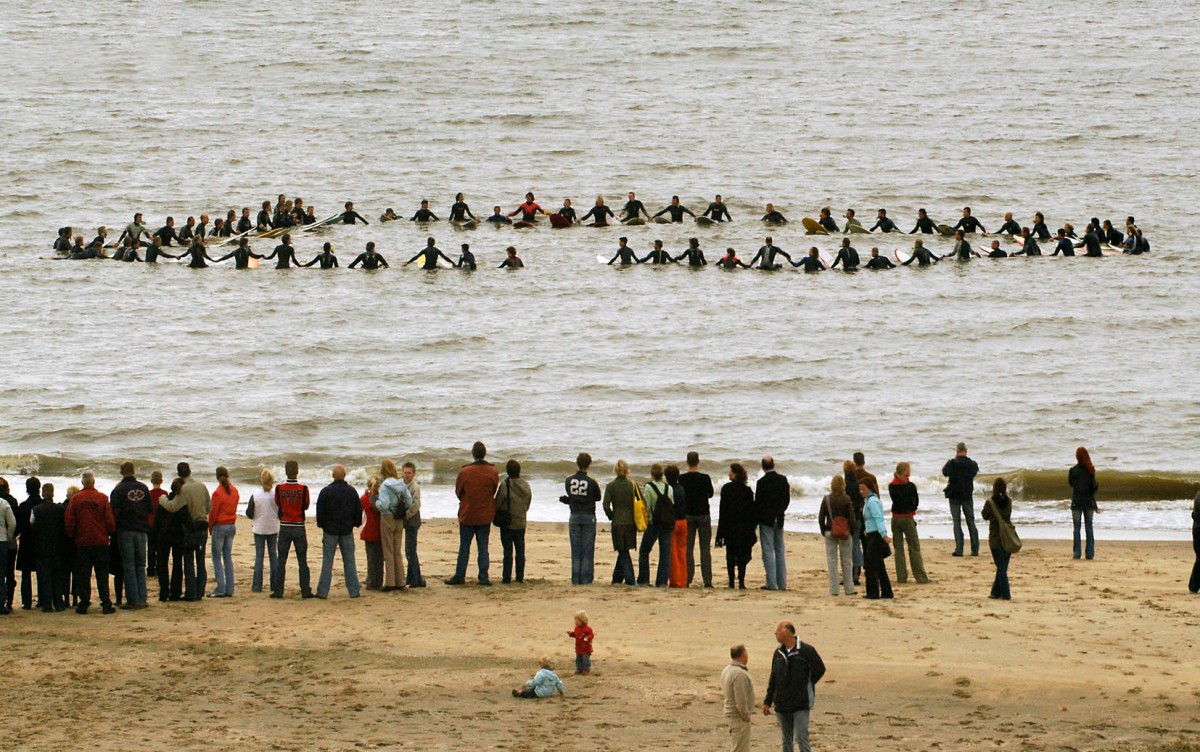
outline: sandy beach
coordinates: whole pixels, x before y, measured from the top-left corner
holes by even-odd
[[[746,642],[757,698],[766,688],[774,622],[792,618],[802,639],[815,645],[828,666],[811,723],[817,749],[1200,750],[1200,674],[1194,657],[1200,633],[1200,599],[1185,590],[1192,554],[1188,543],[1103,542],[1093,562],[1071,560],[1069,541],[1032,541],[1012,560],[1012,603],[987,599],[993,568],[990,557],[952,559],[947,541],[930,541],[923,552],[933,585],[898,585],[894,603],[827,595],[823,545],[813,534],[788,536],[789,591],[765,593],[757,548],[746,591],[634,589],[607,584],[613,560],[605,527],[598,533],[597,585],[571,587],[566,526],[541,523],[530,528],[525,584],[446,588],[458,539],[454,522],[426,521],[420,542],[428,589],[347,599],[338,564],[329,601],[300,601],[293,566],[283,602],[250,592],[252,537],[243,519],[234,545],[237,593],[234,599],[160,605],[154,582],[149,610],[108,616],[19,612],[0,621],[9,675],[1,694],[14,750],[77,749],[84,735],[95,749],[488,749],[533,750],[724,749],[718,678],[732,642]],[[509,692],[534,674],[539,654],[549,654],[566,685],[566,697],[539,701],[517,700]],[[572,613],[586,608],[597,635],[593,675],[573,677]],[[775,749],[779,741],[774,718],[755,717],[753,749]],[[493,580],[499,582],[500,546],[492,534]],[[319,570],[319,542],[309,550],[314,582]],[[365,573],[365,550],[358,544],[359,571]]]

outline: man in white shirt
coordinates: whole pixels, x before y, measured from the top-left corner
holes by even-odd
[[[750,749],[751,713],[754,703],[754,696],[752,682],[747,669],[748,655],[745,645],[737,644],[730,649],[731,661],[722,672],[721,681],[724,698],[724,717],[729,725],[730,735],[730,749],[734,752],[746,752]]]

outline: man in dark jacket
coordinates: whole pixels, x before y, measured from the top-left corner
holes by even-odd
[[[359,496],[354,488],[345,481],[346,469],[341,465],[335,465],[332,470],[333,482],[320,491],[316,506],[317,525],[323,532],[323,560],[316,595],[319,599],[326,599],[329,592],[335,551],[340,549],[342,559],[345,583],[350,597],[357,598],[360,594],[360,583],[356,568],[353,530],[362,525],[363,511]]]
[[[15,566],[17,551],[17,543],[14,530],[11,534],[10,540],[4,544],[8,546],[5,568],[0,573],[0,614],[11,607],[16,585],[15,572]],[[11,495],[7,479],[0,478],[0,502],[7,502],[15,518],[19,505],[18,501]]]
[[[764,715],[769,715],[773,705],[778,719],[782,738],[782,749],[789,752],[793,749],[793,738],[802,750],[810,750],[808,735],[810,715],[815,699],[815,686],[825,674],[825,665],[814,648],[799,641],[796,635],[794,625],[788,621],[781,621],[776,627],[775,636],[780,646],[773,654],[771,672],[762,710]]]
[[[53,502],[53,487],[47,483],[43,488],[43,500],[32,509],[30,532],[34,550],[35,563],[38,581],[38,601],[42,612],[64,611],[64,594],[59,592],[58,587],[61,581],[57,570],[62,564],[60,560],[60,541],[64,533],[63,526],[63,509]]]
[[[790,486],[786,477],[776,472],[773,457],[765,456],[760,463],[765,474],[756,482],[755,501],[758,520],[762,559],[766,575],[765,590],[786,590],[786,569],[784,531],[784,514],[790,503]]]
[[[155,514],[154,527],[154,535],[156,548],[156,570],[159,586],[159,602],[181,600],[183,593],[183,547],[185,534],[184,525],[190,525],[190,518],[186,509],[171,511],[160,505]],[[182,479],[176,478],[172,484],[170,494],[177,494],[182,485]],[[167,496],[160,497],[160,502]]]
[[[21,572],[21,602],[23,610],[30,610],[33,606],[33,579],[36,566],[33,539],[30,533],[31,514],[34,507],[41,503],[41,482],[36,476],[26,479],[27,499],[19,504],[15,513],[19,543],[16,562],[16,569]],[[7,606],[11,608],[14,593],[9,593]]]
[[[110,499],[116,524],[116,535],[126,598],[124,609],[140,609],[147,607],[146,564],[148,539],[150,530],[149,519],[152,508],[150,490],[145,484],[137,480],[133,463],[125,460],[120,467],[122,479],[110,493]]]
[[[953,556],[959,557],[963,556],[964,546],[964,537],[962,529],[962,519],[965,515],[971,546],[971,556],[979,556],[979,537],[973,514],[973,482],[979,471],[978,464],[967,456],[967,446],[961,442],[956,446],[956,456],[947,462],[941,472],[949,480],[943,494],[948,498],[954,524],[953,529],[955,541]]]

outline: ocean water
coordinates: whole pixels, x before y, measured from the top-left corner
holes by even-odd
[[[795,526],[810,526],[821,492],[840,460],[861,449],[881,480],[897,460],[911,461],[931,515],[944,515],[938,470],[962,439],[988,476],[1016,474],[1028,524],[1059,530],[1069,519],[1065,474],[1077,445],[1088,445],[1102,474],[1106,527],[1168,535],[1186,530],[1200,475],[1195,442],[1200,419],[1200,311],[1189,229],[1200,221],[1196,137],[1200,26],[1192,4],[977,2],[919,9],[898,2],[666,4],[655,9],[622,0],[595,7],[533,2],[514,10],[481,1],[418,7],[316,2],[262,10],[221,0],[199,4],[85,2],[28,8],[4,21],[0,172],[0,473],[65,478],[88,466],[110,480],[120,459],[166,468],[185,458],[197,468],[228,464],[245,486],[258,470],[297,456],[315,483],[341,461],[362,481],[383,456],[417,459],[438,513],[452,514],[452,474],[475,439],[486,441],[496,461],[519,457],[538,491],[534,517],[560,519],[556,486],[578,451],[590,451],[601,479],[619,457],[645,469],[697,449],[710,473],[772,453],[797,490]],[[695,236],[712,261],[728,246],[748,260],[766,233],[793,255],[814,244],[831,259],[839,239],[805,237],[798,221],[826,205],[870,219],[883,206],[907,231],[918,207],[951,222],[967,204],[991,228],[1009,210],[1024,224],[1039,209],[1052,227],[1135,215],[1154,249],[1142,258],[989,260],[852,275],[603,267],[622,233],[642,255],[656,237],[677,254]],[[282,192],[303,197],[324,217],[349,199],[374,223],[303,236],[294,243],[305,260],[331,241],[345,263],[372,240],[394,267],[380,272],[211,268],[43,261],[60,226],[120,228],[139,210],[151,225],[258,204]],[[584,211],[600,193],[617,209],[630,189],[654,212],[676,194],[697,212],[718,192],[727,197],[733,224],[517,230],[373,222],[387,206],[408,217],[426,197],[441,217],[461,190],[477,216],[514,208],[528,189],[549,209],[568,196]],[[449,255],[469,242],[482,263],[478,273],[398,269],[432,235]],[[853,237],[860,252],[908,247],[908,237]],[[794,222],[768,231],[756,220],[769,200]],[[528,269],[498,272],[506,245],[516,245]]]

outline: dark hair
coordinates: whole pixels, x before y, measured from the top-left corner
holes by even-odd
[[[130,477],[134,475],[135,471],[134,464],[130,461],[126,460],[121,463],[119,471],[122,477]]]
[[[590,454],[585,452],[578,453],[576,460],[576,466],[582,471],[586,471],[592,463],[592,458]]]
[[[1076,458],[1078,463],[1083,466],[1088,473],[1094,477],[1096,472],[1088,451],[1085,447],[1079,446],[1076,451]]]
[[[689,467],[695,466],[699,466],[699,456],[697,452],[693,451],[689,451],[686,456],[686,462]]]
[[[861,467],[865,465],[865,455],[861,452],[854,452],[852,456],[853,461],[857,466]]]
[[[485,445],[480,441],[476,441],[473,445],[471,450],[472,456],[476,461],[480,461],[484,459],[487,453]]]
[[[739,463],[732,463],[730,466],[730,470],[734,476],[734,481],[744,484],[748,484],[748,476],[744,467]]]
[[[26,479],[26,488],[27,494],[31,495],[31,496],[40,494],[41,484],[40,479],[35,476],[32,476]]]
[[[521,464],[515,459],[509,459],[506,464],[506,473],[509,477],[516,478],[520,476],[521,472]]]
[[[186,462],[179,462],[177,465],[177,474],[179,478],[186,478],[190,476],[191,472],[190,465]]]
[[[229,472],[225,466],[218,466],[215,471],[216,478],[223,489],[227,492],[229,492],[231,487],[230,485]]]
[[[299,469],[298,462],[294,460],[287,460],[285,463],[285,473],[289,479],[293,479],[297,478]]]
[[[1007,496],[1007,482],[1005,478],[1001,477],[997,477],[993,484],[993,498],[1003,498]]]
[[[373,251],[375,247],[375,243],[372,241],[368,242],[365,247],[367,251]]]
[[[672,464],[667,466],[664,470],[665,477],[668,483],[675,485],[678,481],[680,474],[678,466]]]
[[[730,652],[730,657],[735,660],[741,657],[746,653],[746,649],[744,645],[740,644],[731,647]]]
[[[773,470],[775,466],[774,461],[772,457],[767,456],[762,459],[761,464],[762,469],[765,471]]]

